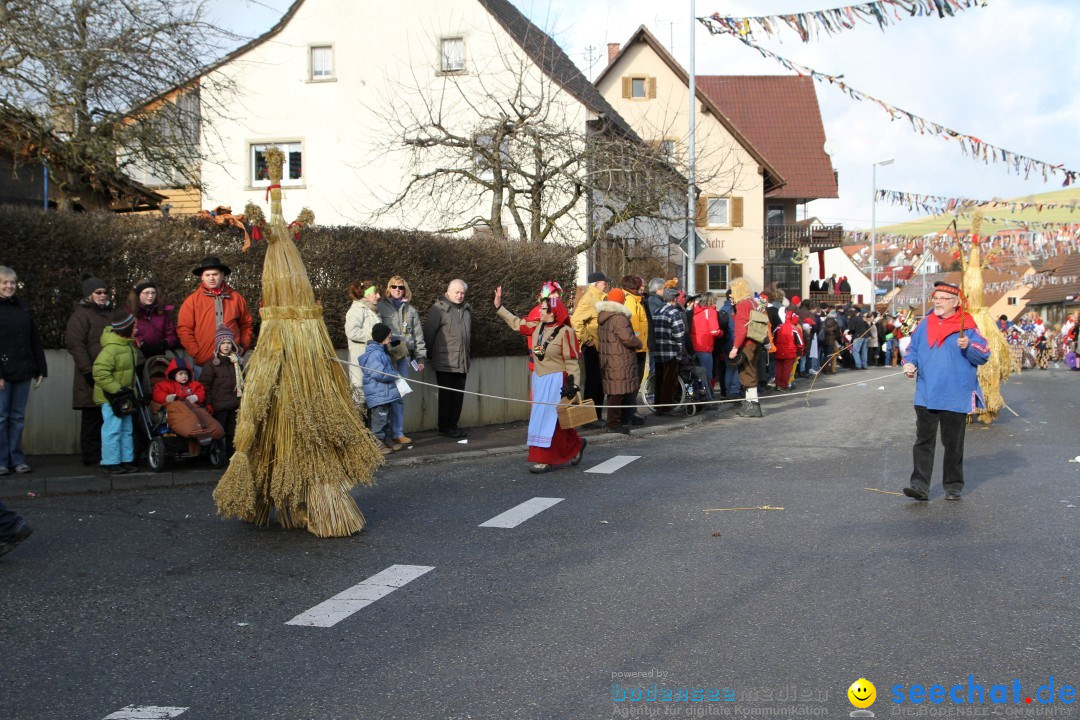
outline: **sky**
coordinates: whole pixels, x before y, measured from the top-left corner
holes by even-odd
[[[927,119],[1023,155],[1080,171],[1080,3],[1076,0],[987,0],[987,5],[960,12],[954,18],[907,18],[880,31],[874,24],[804,43],[786,28],[778,35],[755,34],[755,42],[794,62],[844,79],[850,86]],[[875,104],[855,101],[829,85],[816,84],[832,164],[839,174],[839,199],[814,201],[807,206],[809,216],[850,229],[869,229],[872,223],[873,163],[891,158],[895,163],[877,169],[877,187],[915,193],[982,199],[1021,197],[1061,189],[1062,178],[1020,177],[1001,163],[984,164],[963,155],[955,142],[916,133],[906,121],[893,121]],[[730,37],[712,36],[702,24],[692,21],[691,0],[676,0],[661,4],[653,0],[511,0],[522,12],[554,38],[590,79],[606,65],[607,43],[624,43],[640,25],[646,25],[686,68],[689,64],[690,34],[693,25],[697,75],[789,75],[781,65]],[[255,36],[269,29],[291,4],[291,0],[207,0],[211,18]],[[695,15],[760,15],[804,12],[852,4],[854,0],[696,0]],[[877,227],[918,217],[897,206],[877,203]]]

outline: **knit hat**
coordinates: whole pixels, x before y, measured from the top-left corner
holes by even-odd
[[[104,281],[99,278],[86,273],[82,274],[82,297],[86,298],[93,294],[95,290],[104,289],[108,290],[108,286]]]
[[[156,282],[152,280],[147,279],[141,281],[136,285],[134,290],[137,297],[139,295],[145,290],[148,289],[153,289],[158,290]]]
[[[801,303],[801,298],[797,295],[793,295],[790,299],[790,306],[799,306]]]
[[[608,292],[607,297],[608,301],[620,303],[624,303],[626,298],[625,293],[622,289],[618,288],[614,288]]]
[[[587,276],[587,280],[588,284],[592,284],[598,282],[605,281],[606,283],[607,279],[606,274],[596,271],[591,273]]]
[[[371,333],[371,336],[374,341],[381,344],[391,333],[391,329],[386,325],[382,323],[378,323],[373,326]]]
[[[126,330],[134,324],[135,320],[134,316],[125,309],[119,309],[113,312],[111,319],[111,326],[114,332]]]
[[[219,325],[215,335],[214,344],[215,352],[219,349],[222,343],[227,342],[231,342],[235,348],[236,344],[235,337],[231,330],[227,326]]]

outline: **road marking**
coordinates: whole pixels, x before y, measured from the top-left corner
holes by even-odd
[[[624,467],[630,463],[640,458],[642,456],[626,456],[618,455],[584,472],[593,473],[610,474]]]
[[[107,716],[104,720],[166,720],[177,717],[190,708],[174,707],[144,706],[128,706],[116,712]]]
[[[514,528],[532,517],[564,500],[564,498],[553,498],[535,497],[482,523],[479,527]]]
[[[330,627],[347,618],[361,609],[435,568],[431,566],[407,565],[393,565],[388,568],[372,576],[289,620],[286,624],[315,627]]]

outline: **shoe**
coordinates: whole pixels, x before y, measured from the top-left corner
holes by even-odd
[[[403,435],[398,437],[394,438],[394,441],[399,444],[405,445],[413,443],[412,439]]]
[[[12,550],[19,544],[28,538],[33,532],[33,528],[28,524],[23,522],[11,537],[4,541],[0,541],[0,556],[4,555]]]
[[[467,436],[467,433],[463,430],[455,428],[454,429],[444,430],[440,430],[439,433],[440,436],[451,438],[463,438]]]
[[[18,474],[26,474],[32,472],[32,467],[25,463],[20,463],[14,467],[14,472]]]
[[[388,442],[386,445],[391,451],[396,452],[402,450],[403,446],[400,444],[392,442]]]
[[[637,426],[641,426],[645,424],[645,417],[639,414],[632,415],[630,420],[631,424]]]
[[[945,495],[945,500],[954,501],[959,501],[961,498],[961,493],[956,491],[948,491]]]
[[[759,402],[752,402],[744,399],[742,406],[739,409],[736,414],[741,417],[752,418],[762,418],[762,410]]]
[[[605,426],[605,433],[614,433],[621,434],[630,435],[630,431],[629,427],[620,425],[618,426]]]
[[[603,421],[597,420],[586,424],[582,426],[582,429],[601,429],[606,427]]]
[[[920,491],[913,487],[905,487],[902,491],[904,495],[915,500],[924,502],[928,500],[928,497],[926,493]]]
[[[125,474],[129,471],[122,465],[118,464],[116,465],[105,465],[99,466],[104,470],[107,475],[114,475]]]
[[[4,466],[0,466],[0,476],[4,476],[8,475],[12,472],[11,471],[8,467]]]
[[[576,455],[571,461],[571,465],[575,466],[579,465],[583,457],[583,454],[586,448],[587,444],[587,438],[581,438],[582,443],[578,453]]]
[[[127,473],[134,473],[139,471],[138,466],[132,463],[120,463],[121,467],[125,468]]]
[[[380,454],[384,455],[389,455],[393,453],[392,449],[384,445],[380,445],[379,450]]]
[[[535,474],[540,474],[545,473],[551,470],[552,466],[546,463],[537,463],[530,466],[529,472]]]

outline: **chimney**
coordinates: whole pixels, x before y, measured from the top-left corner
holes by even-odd
[[[620,50],[620,43],[610,43],[607,45],[608,51],[608,62],[609,66],[611,63],[618,54]]]

